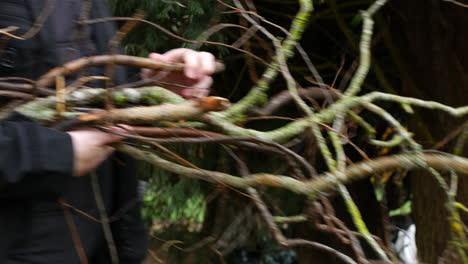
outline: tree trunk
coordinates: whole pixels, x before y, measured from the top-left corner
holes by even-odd
[[[465,33],[468,22],[468,9],[438,0],[415,0],[411,1],[401,0],[391,1],[390,17],[386,22],[391,26],[393,39],[403,61],[404,67],[400,67],[401,76],[410,76],[410,78],[402,78],[402,93],[409,96],[413,96],[428,100],[436,100],[442,103],[457,106],[466,105],[467,101],[466,90],[468,83],[467,73],[468,69],[468,37]],[[444,207],[445,195],[438,184],[428,173],[412,173],[413,209],[413,214],[417,229],[416,237],[420,260],[426,263],[438,263],[446,247],[449,236],[449,226],[447,222],[447,212]],[[409,119],[409,129],[419,136],[418,141],[423,143],[425,148],[430,148],[459,126],[462,122],[449,117],[443,113],[431,111],[417,111],[420,121],[415,118]],[[458,201],[464,204],[468,203],[468,182],[466,178],[460,177]],[[450,144],[443,150],[454,151]],[[468,223],[466,217],[463,222]],[[421,137],[425,134],[430,136]]]

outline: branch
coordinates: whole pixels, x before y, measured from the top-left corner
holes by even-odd
[[[274,237],[281,246],[286,247],[308,246],[316,249],[324,251],[333,255],[341,260],[346,263],[351,264],[357,264],[353,259],[337,250],[320,243],[306,240],[302,239],[288,239],[284,236],[276,223],[274,218],[271,214],[267,207],[256,190],[252,188],[248,188],[249,194],[254,198],[253,200],[260,212]]]
[[[183,98],[166,89],[159,87],[142,87],[144,88],[132,89],[123,89],[113,90],[111,93],[112,99],[117,105],[132,104],[152,104],[169,103],[176,104],[184,102]],[[56,96],[50,96],[45,98],[39,98],[35,100],[19,106],[13,110],[40,122],[51,122],[57,115],[55,108],[57,100]],[[102,102],[106,89],[92,88],[90,89],[80,89],[67,94],[65,99],[68,106],[82,106],[90,104],[94,104]]]
[[[173,138],[177,139],[181,138],[184,139],[185,137],[192,138],[206,138],[219,137],[224,135],[214,132],[189,128],[184,128],[162,127],[152,127],[136,126],[132,126],[131,129],[132,132],[138,135],[148,137],[168,138]],[[182,140],[178,142],[183,142]]]
[[[181,37],[173,33],[169,30],[157,24],[144,19],[141,19],[129,17],[105,17],[103,18],[99,18],[79,21],[78,24],[87,25],[97,23],[101,23],[115,21],[130,21],[130,20],[142,22],[146,24],[150,25],[156,28],[171,37],[177,40],[193,44],[197,44],[201,45],[202,44],[219,46],[229,48],[227,49],[232,49],[245,54],[257,60],[263,64],[268,65],[268,63],[259,57],[252,53],[242,49],[237,48],[237,47],[220,42],[207,41],[201,40],[192,40]],[[243,27],[236,25],[235,27],[243,28]]]
[[[104,128],[99,128],[102,130],[109,133],[118,135],[129,138],[140,140],[147,142],[162,143],[184,143],[189,144],[212,143],[228,144],[246,148],[262,152],[269,152],[278,155],[282,158],[290,161],[294,159],[305,168],[310,178],[317,176],[316,170],[302,157],[293,151],[277,143],[253,137],[231,136],[224,136],[224,135],[211,132],[198,130],[190,130],[191,133],[187,133],[187,129],[175,128],[157,128],[134,127],[130,130],[138,135],[122,133]],[[172,134],[171,136],[178,138],[153,138],[142,136],[139,132],[152,136],[159,135],[160,131],[168,130],[174,132],[182,132],[190,136],[186,138],[176,136],[182,136],[182,133],[178,134]]]
[[[461,174],[468,174],[468,159],[448,154],[402,154],[384,157],[358,163],[347,167],[344,172],[328,173],[309,181],[300,181],[287,176],[262,173],[256,174],[252,174],[247,177],[243,178],[220,172],[188,168],[161,158],[157,155],[151,152],[142,150],[125,144],[121,144],[116,148],[122,152],[128,154],[139,160],[145,161],[160,168],[185,177],[193,178],[210,182],[226,184],[238,188],[245,189],[249,187],[264,186],[282,188],[300,194],[309,196],[313,196],[321,192],[329,190],[335,187],[338,183],[347,184],[370,176],[399,168],[409,170],[422,169],[426,169],[424,162],[430,166],[439,170],[452,170]]]
[[[86,67],[99,66],[111,64],[124,65],[134,67],[145,68],[154,70],[183,71],[185,65],[181,63],[170,63],[158,61],[152,59],[133,56],[125,55],[100,55],[98,56],[84,57],[64,64],[62,67],[58,67],[51,70],[39,78],[36,84],[39,87],[47,87],[53,84],[57,76],[65,76],[78,71]],[[215,72],[219,72],[224,70],[224,66],[222,63],[216,62],[216,67]]]
[[[401,96],[390,94],[378,92],[372,92],[363,96],[362,95],[362,99],[369,102],[376,101],[376,100],[391,101],[396,102],[401,104],[414,105],[425,108],[443,111],[455,117],[461,117],[468,114],[468,106],[465,106],[456,108],[442,104],[438,102],[432,101],[427,101],[419,99],[408,97]]]
[[[343,173],[339,173],[329,174],[307,183],[307,184],[312,190],[323,191],[335,185],[337,182],[345,184],[362,179],[363,179],[375,174],[380,174],[390,170],[399,169],[411,170],[420,169],[427,169],[427,165],[438,170],[452,170],[461,174],[468,174],[468,159],[450,154],[441,154],[417,153],[415,154],[412,153],[408,154],[402,154],[383,157],[361,162],[347,167]]]
[[[359,92],[364,81],[369,71],[371,63],[371,53],[370,49],[373,31],[374,20],[373,22],[372,17],[388,0],[378,0],[367,10],[362,12],[361,14],[363,18],[363,26],[360,44],[360,61],[359,66],[351,81],[349,86],[344,95],[355,95]]]
[[[442,0],[442,1],[451,3],[456,5],[459,6],[466,8],[468,8],[468,4],[464,4],[455,0]]]
[[[275,58],[275,60],[265,72],[257,84],[251,89],[249,93],[232,107],[227,110],[224,114],[228,117],[235,117],[244,113],[248,109],[256,105],[260,99],[261,99],[265,96],[265,92],[269,89],[269,84],[278,76],[279,65]],[[311,0],[300,0],[300,8],[293,21],[291,26],[290,33],[283,43],[281,48],[283,53],[285,54],[285,60],[293,56],[293,52],[292,51],[298,41],[301,37],[308,23],[309,18],[313,9],[313,5]]]
[[[6,90],[20,92],[31,93],[36,92],[41,95],[54,95],[55,93],[51,90],[43,88],[35,88],[34,85],[27,83],[19,83],[5,82],[1,81],[0,84],[0,90]]]
[[[272,97],[266,105],[261,108],[254,110],[255,115],[263,116],[270,115],[276,111],[282,106],[288,103],[292,100],[292,96],[289,90],[285,90]],[[331,98],[333,100],[339,99],[340,94],[332,90],[327,90],[322,88],[316,87],[311,87],[309,88],[302,88],[298,89],[298,92],[301,97],[311,97],[317,100],[327,99]]]
[[[137,124],[150,124],[163,121],[196,120],[208,111],[220,111],[225,109],[230,104],[228,100],[220,97],[206,97],[195,100],[191,100],[178,104],[167,104],[145,107],[134,107],[118,109],[115,109],[80,115],[78,118],[81,121],[97,123],[114,123]]]

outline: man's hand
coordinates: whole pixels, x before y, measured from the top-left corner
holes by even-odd
[[[85,175],[94,169],[110,155],[115,150],[109,144],[121,141],[124,137],[108,133],[106,133],[96,129],[82,129],[68,132],[72,139],[74,154],[74,165],[73,176],[81,176]],[[115,128],[110,128],[120,132],[123,129]]]
[[[149,58],[160,61],[167,62],[180,62],[185,64],[184,73],[171,72],[169,73],[145,69],[142,70],[141,75],[142,79],[147,79],[155,77],[160,74],[162,78],[157,81],[190,87],[193,88],[186,88],[168,85],[166,84],[157,84],[169,89],[187,98],[194,97],[203,97],[208,95],[213,81],[211,76],[215,70],[215,58],[211,53],[205,52],[198,52],[193,50],[182,48],[177,48],[169,51],[163,54],[153,53],[149,54]]]

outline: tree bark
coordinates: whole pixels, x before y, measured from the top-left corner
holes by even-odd
[[[466,105],[467,101],[466,90],[468,83],[467,73],[468,69],[468,53],[466,49],[468,42],[468,37],[465,33],[468,22],[468,9],[464,8],[439,0],[415,0],[411,1],[401,0],[391,1],[391,9],[389,18],[387,22],[391,28],[396,47],[401,53],[405,67],[399,71],[408,71],[402,75],[411,77],[402,79],[403,94],[429,100],[434,100],[454,106]],[[418,172],[412,174],[413,210],[413,215],[417,228],[416,237],[420,260],[426,263],[438,263],[446,248],[449,234],[449,226],[447,222],[447,212],[443,206],[446,201],[444,193],[434,179],[426,173]],[[417,111],[423,122],[418,121],[414,118],[409,120],[410,130],[415,131],[419,141],[429,148],[454,130],[462,122],[449,117],[445,114],[432,111]],[[468,182],[466,177],[460,177],[459,190],[457,201],[467,205],[468,199]],[[446,150],[450,151],[450,144]],[[468,223],[466,217],[463,222]]]

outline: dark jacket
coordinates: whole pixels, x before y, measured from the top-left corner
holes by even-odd
[[[90,263],[109,263],[107,243],[104,238],[102,224],[94,220],[99,217],[90,177],[72,177],[73,159],[73,151],[69,134],[47,128],[19,115],[14,115],[8,121],[0,121],[0,264],[25,263],[80,263],[76,250],[78,237]],[[35,79],[50,69],[70,60],[84,56],[106,53],[109,41],[115,32],[114,26],[110,23],[102,23],[79,29],[75,21],[80,19],[83,0],[0,0],[0,28],[11,26],[20,27],[14,34],[21,35],[30,29],[38,17],[45,14],[43,10],[47,3],[54,3],[54,10],[47,19],[39,33],[27,40],[4,39],[0,41],[3,51],[0,55],[0,75]],[[117,154],[102,164],[96,171],[107,211],[112,221],[111,226],[121,263],[140,263],[146,253],[147,243],[146,233],[141,220],[137,197],[137,179],[133,162],[126,157]],[[94,0],[90,17],[94,18],[110,16],[104,0]],[[74,208],[65,210],[72,215],[72,221],[67,221],[63,207],[59,204],[58,199]],[[126,77],[123,69],[119,68],[117,83]],[[103,69],[89,69],[87,74],[98,74]]]

